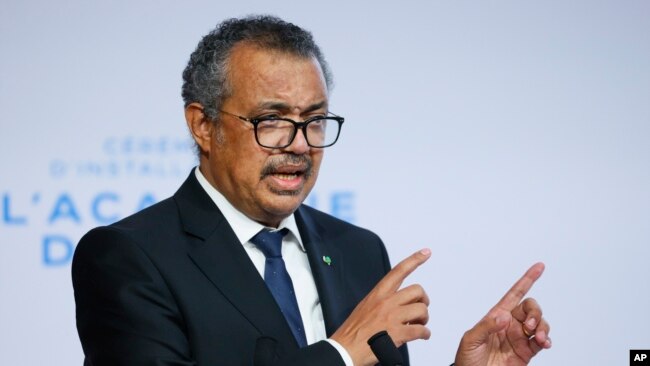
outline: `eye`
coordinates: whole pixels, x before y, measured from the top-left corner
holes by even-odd
[[[311,116],[308,118],[306,119],[309,121],[313,121],[323,119],[327,117],[326,115],[320,114],[316,114],[318,115]]]
[[[255,119],[260,120],[275,120],[280,118],[282,117],[277,114],[266,114],[256,117],[255,118]]]

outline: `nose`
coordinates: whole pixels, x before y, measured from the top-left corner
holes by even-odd
[[[283,149],[286,151],[288,151],[298,155],[307,153],[311,149],[307,142],[304,134],[304,130],[298,129],[294,138],[290,145]]]

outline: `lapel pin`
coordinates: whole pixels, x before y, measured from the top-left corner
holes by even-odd
[[[327,264],[329,266],[331,265],[332,261],[330,257],[328,256],[323,256],[322,258],[323,262]]]

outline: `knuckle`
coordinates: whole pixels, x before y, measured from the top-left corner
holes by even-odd
[[[524,289],[516,288],[512,293],[515,298],[519,299],[523,298],[526,294],[526,291],[522,290]]]
[[[399,263],[393,268],[391,272],[402,272],[406,269],[407,265],[407,260],[405,260]]]
[[[536,300],[532,298],[526,298],[523,302],[524,305],[530,308],[539,308],[539,306]]]
[[[403,289],[404,293],[410,298],[416,301],[421,302],[428,303],[428,297],[425,290],[424,289],[420,284],[413,284]]]
[[[407,326],[405,332],[406,332],[406,336],[408,340],[411,340],[423,338],[426,334],[426,327],[419,325],[409,325],[411,326]]]
[[[414,284],[413,287],[414,292],[421,296],[421,295],[425,294],[425,291],[423,287],[419,284]]]
[[[418,309],[421,314],[427,314],[428,316],[428,305],[427,305],[423,303],[418,303],[416,304],[418,308]]]
[[[540,325],[541,328],[546,331],[547,335],[549,333],[551,328],[550,323],[544,319],[542,319],[542,321]]]

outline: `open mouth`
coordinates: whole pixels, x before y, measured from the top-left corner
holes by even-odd
[[[284,194],[288,192],[299,192],[305,182],[310,176],[312,172],[312,164],[310,159],[300,155],[284,155],[282,158],[269,162],[262,170],[260,179],[266,180],[270,185],[271,190]]]
[[[311,175],[312,167],[311,161],[300,156],[292,158],[299,161],[292,161],[289,159],[283,159],[285,161],[271,162],[265,166],[262,170],[260,179],[263,179],[268,176],[273,176],[282,180],[289,180],[301,177],[307,178]]]
[[[277,173],[273,174],[273,176],[281,180],[292,180],[297,178],[303,174],[302,172],[297,172],[295,173],[288,174],[284,173]]]
[[[265,177],[270,179],[269,181],[271,190],[281,194],[286,194],[293,191],[292,195],[298,192],[302,189],[304,183],[309,175],[309,169],[305,166],[289,166],[285,165],[276,167],[271,171],[266,172]]]
[[[306,167],[284,166],[277,167],[272,171],[267,174],[279,180],[284,181],[292,181],[303,178],[306,174]]]

